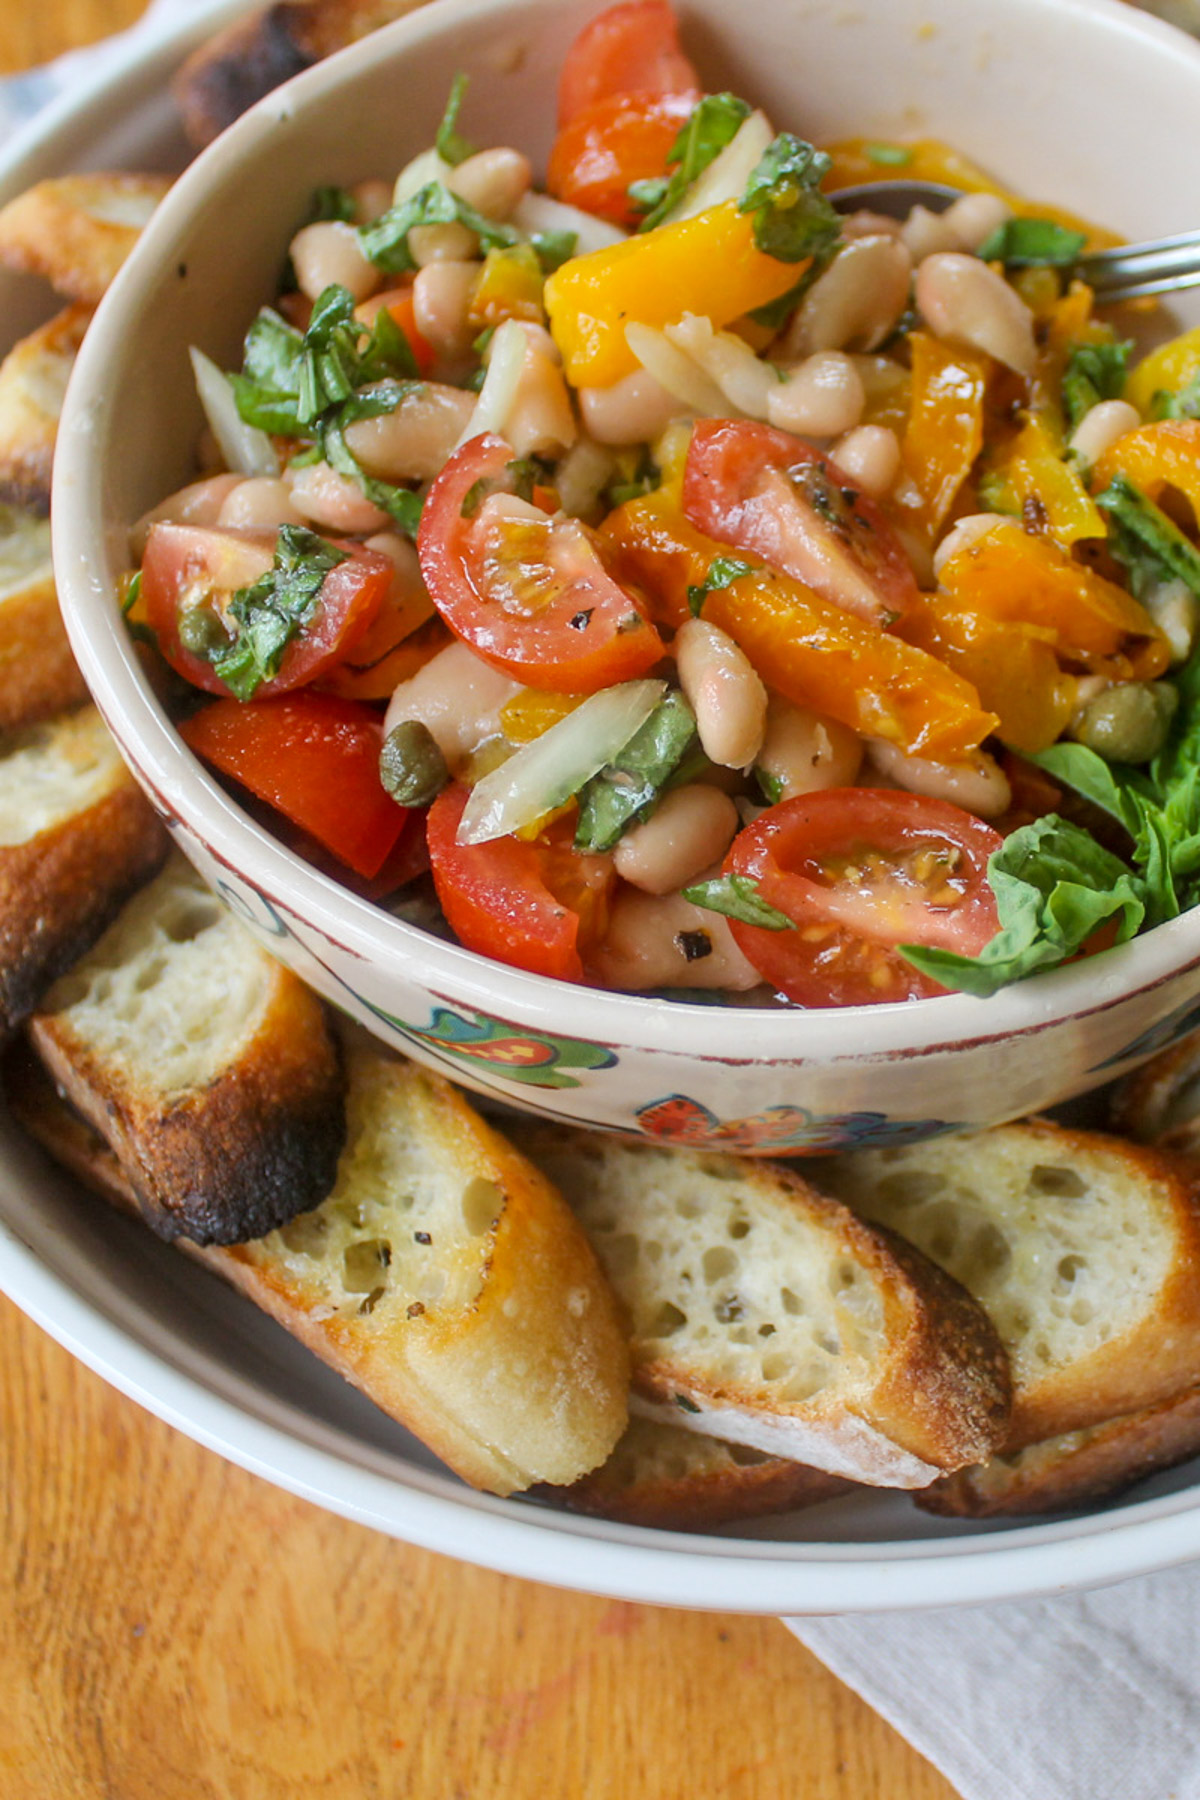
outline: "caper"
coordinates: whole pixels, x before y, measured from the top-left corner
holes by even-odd
[[[1168,682],[1125,682],[1106,689],[1089,699],[1073,723],[1072,736],[1109,762],[1144,763],[1152,759],[1163,747],[1178,700],[1177,690]]]
[[[181,646],[195,656],[211,661],[215,655],[229,647],[230,638],[220,617],[209,604],[201,604],[183,610],[179,617],[177,631]]]
[[[420,721],[408,720],[395,725],[384,740],[380,755],[380,779],[386,791],[402,806],[416,807],[429,804],[450,779],[445,757],[429,729]]]

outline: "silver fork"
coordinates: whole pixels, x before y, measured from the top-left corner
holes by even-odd
[[[1084,253],[1067,267],[1092,287],[1098,297],[1110,303],[1169,293],[1200,284],[1200,230],[1193,230],[1144,242]],[[935,182],[898,179],[865,183],[839,190],[829,197],[839,211],[871,210],[894,218],[904,218],[919,204],[934,212],[943,212],[961,196],[961,190]]]

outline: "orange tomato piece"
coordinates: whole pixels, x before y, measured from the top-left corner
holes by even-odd
[[[911,411],[902,444],[904,464],[921,495],[920,512],[909,521],[933,540],[946,520],[984,442],[984,405],[989,359],[968,349],[958,349],[921,331],[910,334],[912,357]]]
[[[1139,427],[1123,435],[1097,460],[1092,473],[1092,491],[1101,492],[1119,472],[1155,501],[1168,488],[1178,490],[1188,501],[1200,525],[1200,420],[1169,419]]]
[[[977,689],[981,704],[998,717],[998,734],[1007,745],[1029,754],[1044,750],[1061,736],[1075,708],[1077,680],[1062,670],[1055,653],[1054,634],[1047,629],[1012,620],[998,620],[978,612],[959,610],[947,595],[923,596],[922,607],[905,621],[905,637],[953,669]]]
[[[994,469],[1005,481],[1027,527],[1044,531],[1066,550],[1077,541],[1106,537],[1107,523],[1073,467],[1064,461],[1052,427],[1037,415],[1031,415],[1014,437]]]

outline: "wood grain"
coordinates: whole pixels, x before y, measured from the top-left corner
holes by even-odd
[[[590,1600],[479,1571],[333,1518],[226,1464],[145,1414],[79,1365],[0,1299],[0,1791],[7,1800],[599,1800],[954,1800],[953,1789],[772,1620],[713,1616]],[[141,0],[0,0],[0,70],[19,68],[133,21]]]

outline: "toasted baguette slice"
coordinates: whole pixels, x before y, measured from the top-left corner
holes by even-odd
[[[1163,1155],[1107,1137],[1034,1120],[900,1148],[851,1153],[823,1164],[818,1178],[870,1219],[902,1233],[974,1293],[993,1319],[1011,1359],[1014,1384],[1012,1424],[1005,1451],[1168,1400],[1200,1377],[1200,1206],[1186,1171]]]
[[[348,1135],[335,1187],[323,1204],[262,1239],[234,1247],[180,1245],[230,1282],[427,1444],[466,1481],[502,1495],[538,1482],[570,1483],[607,1457],[627,1423],[628,1353],[611,1292],[579,1227],[555,1190],[442,1079],[355,1041],[349,1049]],[[13,1113],[64,1165],[111,1201],[128,1209],[137,1203],[120,1164],[98,1135],[60,1101],[40,1067],[10,1056],[4,1077]]]
[[[23,510],[0,507],[0,733],[11,732],[77,706],[87,698],[87,690],[70,648],[59,609],[51,565],[48,521]]]
[[[150,1226],[167,1239],[183,1234],[200,1243],[226,1243],[260,1235],[323,1199],[333,1182],[344,1137],[343,1081],[338,1052],[319,1001],[227,912],[177,852],[154,881],[134,895],[94,947],[52,986],[28,1025],[31,1038],[67,1099],[114,1150]]]
[[[94,306],[98,303],[170,184],[167,177],[123,172],[78,174],[42,181],[0,209],[0,266],[45,277],[64,298]]]
[[[1150,1060],[1118,1085],[1111,1099],[1111,1117],[1114,1128],[1134,1139],[1189,1158],[1200,1159],[1200,1031],[1194,1031]]]
[[[811,1506],[849,1490],[852,1484],[839,1477],[743,1446],[635,1416],[611,1456],[601,1467],[567,1489],[545,1489],[545,1496],[586,1514],[670,1530],[703,1531],[728,1523]]]
[[[72,305],[15,345],[0,364],[0,499],[46,514],[49,508],[52,465],[61,406],[77,353],[93,311],[84,305]]]
[[[105,929],[130,891],[148,878],[167,853],[167,835],[127,770],[96,709],[89,706],[0,740],[0,1039],[31,1012],[45,990]]]
[[[173,91],[190,142],[202,148],[265,94],[326,56],[415,9],[422,0],[281,0],[233,23],[194,52],[174,78]]]
[[[923,1486],[941,1472],[984,1459],[972,1447],[1000,1443],[1007,1429],[1008,1377],[1003,1353],[984,1314],[968,1295],[908,1247],[891,1241],[787,1172],[726,1155],[686,1152],[531,1123],[521,1125],[519,1142],[565,1193],[595,1245],[630,1319],[637,1412],[871,1485]]]
[[[943,1478],[915,1498],[926,1511],[946,1516],[983,1517],[1065,1511],[1115,1493],[1146,1477],[1200,1454],[1200,1389],[1198,1385],[1169,1401],[1077,1432],[1062,1434]]]

